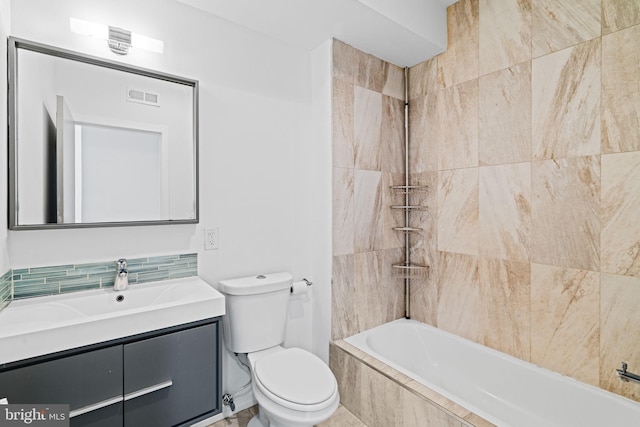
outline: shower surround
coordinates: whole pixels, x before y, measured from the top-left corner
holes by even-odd
[[[618,0],[461,0],[448,8],[448,49],[443,54],[410,68],[410,167],[413,183],[430,185],[429,212],[419,219],[425,236],[411,258],[432,267],[428,279],[411,283],[412,318],[576,379],[640,401],[640,386],[619,381],[614,371],[625,360],[631,371],[640,371],[640,352],[635,334],[640,325],[640,227],[640,67],[640,54],[634,41],[640,39],[640,3]],[[392,277],[390,264],[402,260],[401,237],[393,235],[388,188],[402,170],[402,70],[335,40],[333,77],[334,217],[332,337],[337,340],[403,316],[403,282]]]

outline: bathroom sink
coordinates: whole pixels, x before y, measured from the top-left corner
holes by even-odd
[[[42,355],[93,344],[224,315],[225,311],[224,296],[197,276],[164,281],[130,285],[127,290],[115,292],[112,288],[33,298],[14,301],[0,313],[0,365]]]
[[[98,316],[118,314],[119,312],[149,310],[194,302],[206,297],[213,288],[209,289],[201,286],[185,286],[185,280],[166,281],[148,285],[132,285],[127,290],[115,292],[111,289],[107,289],[94,293],[86,293],[86,295],[78,295],[59,304],[71,310],[86,316]]]
[[[49,324],[70,321],[79,317],[84,317],[84,314],[67,305],[54,302],[43,302],[45,303],[34,305],[27,305],[19,310],[11,310],[7,309],[3,311],[0,324],[0,329],[4,329],[4,325],[8,324],[13,325],[16,332],[22,331],[26,332],[30,330],[41,328],[46,328]]]

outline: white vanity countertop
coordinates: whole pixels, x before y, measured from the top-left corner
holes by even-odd
[[[14,301],[0,313],[0,364],[11,362],[133,335],[224,315],[225,311],[225,302],[222,294],[198,277],[190,277],[164,281],[130,285],[127,290],[116,292],[111,288],[18,300]],[[125,297],[120,302],[117,297]]]

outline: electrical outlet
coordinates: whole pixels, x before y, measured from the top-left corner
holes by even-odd
[[[216,228],[210,228],[204,230],[204,246],[205,250],[213,250],[219,248],[219,234],[217,226]]]

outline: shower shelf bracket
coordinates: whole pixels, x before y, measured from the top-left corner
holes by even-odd
[[[408,279],[415,279],[424,278],[428,277],[429,270],[429,266],[417,264],[393,264],[394,272],[398,277]]]

